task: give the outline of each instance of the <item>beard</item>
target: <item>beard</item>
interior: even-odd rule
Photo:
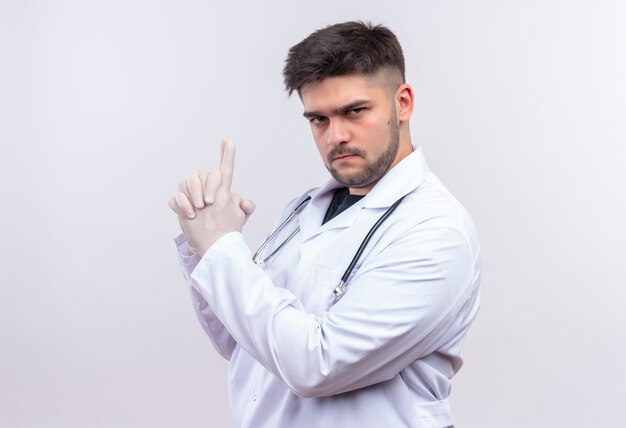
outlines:
[[[346,155],[356,155],[365,158],[365,153],[359,149],[353,148],[349,148],[339,145],[329,152],[327,158],[328,162],[326,166],[333,178],[342,185],[353,188],[361,188],[366,187],[377,181],[386,173],[396,157],[399,149],[399,126],[397,123],[395,108],[393,109],[391,122],[390,120],[391,127],[389,131],[389,139],[387,149],[375,160],[366,164],[360,171],[350,174],[343,174],[332,166],[332,160],[339,156]]]

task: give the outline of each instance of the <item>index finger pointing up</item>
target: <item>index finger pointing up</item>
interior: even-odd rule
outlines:
[[[229,191],[231,187],[234,168],[235,154],[235,146],[234,142],[228,139],[223,139],[221,143],[221,155],[220,170],[222,173],[222,187]]]

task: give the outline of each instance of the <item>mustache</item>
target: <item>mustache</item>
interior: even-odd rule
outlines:
[[[327,156],[327,159],[329,163],[338,157],[343,156],[352,155],[356,155],[364,158],[364,152],[356,148],[350,148],[342,146],[337,146],[330,151]]]

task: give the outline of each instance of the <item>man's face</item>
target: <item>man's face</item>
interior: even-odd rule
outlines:
[[[393,95],[381,76],[348,75],[328,78],[322,81],[308,84],[303,87],[300,94],[305,110],[304,115],[309,121],[317,147],[328,170],[338,182],[350,188],[352,194],[366,194],[395,162],[399,145],[399,128]]]

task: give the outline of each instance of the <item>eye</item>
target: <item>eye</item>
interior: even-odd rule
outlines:
[[[311,117],[310,121],[312,124],[317,125],[324,123],[327,119],[326,117],[322,116]]]
[[[363,107],[356,107],[358,108],[353,108],[346,111],[346,116],[352,116],[350,117],[358,116],[361,112],[365,110],[365,108]]]

